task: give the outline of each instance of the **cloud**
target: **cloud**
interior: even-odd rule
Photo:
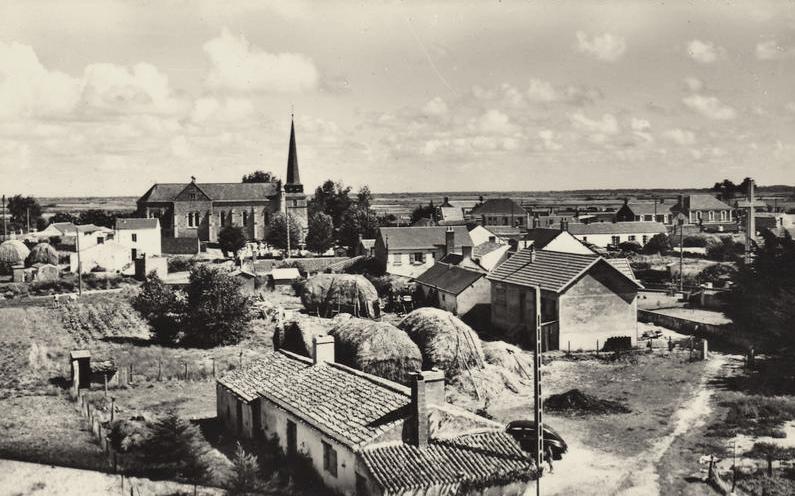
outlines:
[[[607,33],[590,37],[585,32],[579,31],[576,33],[577,41],[577,50],[582,53],[585,53],[603,61],[611,62],[615,62],[623,56],[627,48],[626,42],[623,37]]]
[[[594,120],[587,117],[583,114],[579,112],[571,115],[571,121],[574,127],[584,131],[609,135],[614,135],[618,133],[620,128],[617,119],[612,114],[606,113],[602,115],[601,119]]]
[[[536,78],[532,78],[525,93],[528,99],[533,102],[546,103],[560,102],[578,105],[583,105],[594,101],[601,98],[602,94],[598,89],[572,85],[562,86],[556,86],[549,82]]]
[[[795,48],[789,47],[790,48],[784,47],[774,40],[766,40],[768,41],[759,42],[755,48],[755,55],[760,60],[774,60],[786,58],[795,55]]]
[[[427,116],[440,116],[445,114],[449,111],[446,103],[443,99],[439,97],[435,97],[424,105],[422,109],[423,114]]]
[[[650,129],[651,125],[649,121],[645,119],[635,118],[633,117],[631,120],[631,126],[634,131],[644,131]]]
[[[258,49],[250,44],[243,36],[236,38],[225,27],[219,36],[205,43],[203,47],[210,59],[211,67],[207,80],[208,85],[213,88],[226,89],[238,91],[287,92],[298,92],[311,90],[317,88],[319,76],[314,62],[303,54],[287,53],[272,54]]]
[[[795,113],[795,102],[789,102],[785,105],[785,109],[790,112]]]
[[[688,90],[692,92],[700,92],[704,87],[704,83],[699,79],[695,77],[686,77],[683,81]]]
[[[227,98],[222,101],[211,97],[203,97],[196,100],[193,105],[190,115],[191,121],[195,123],[204,123],[209,121],[232,122],[239,123],[248,121],[250,117],[254,115],[254,108],[253,104],[250,100],[242,98]]]
[[[672,141],[677,144],[684,146],[694,144],[696,140],[695,138],[695,134],[691,131],[675,128],[676,129],[671,129],[665,132],[664,136]]]
[[[705,96],[697,94],[684,97],[682,101],[688,108],[710,119],[717,120],[730,120],[735,118],[737,114],[736,110],[732,107],[721,103],[718,98],[711,96]]]
[[[88,65],[84,71],[84,79],[81,98],[81,106],[91,111],[95,110],[113,113],[172,113],[179,110],[179,102],[173,97],[167,77],[151,64],[140,63],[130,68],[113,64],[103,63]]]
[[[510,122],[509,116],[499,110],[491,109],[486,112],[477,119],[477,127],[482,133],[489,134],[509,134],[514,133],[517,129],[515,125]]]
[[[538,132],[538,136],[541,138],[544,149],[550,151],[557,151],[562,149],[564,147],[556,141],[556,133],[549,129],[544,129]]]
[[[687,43],[687,51],[691,58],[696,61],[703,64],[707,64],[715,62],[719,57],[722,52],[720,48],[715,46],[712,42],[695,39]]]

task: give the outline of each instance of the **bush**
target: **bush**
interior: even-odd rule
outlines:
[[[644,246],[642,250],[643,254],[665,254],[671,251],[671,242],[669,237],[663,233],[659,233],[652,237]]]
[[[733,261],[737,259],[739,255],[743,253],[745,249],[744,243],[735,242],[731,237],[724,237],[719,244],[712,244],[707,247],[707,257],[713,260],[722,261]]]
[[[683,247],[707,247],[709,244],[709,240],[703,236],[692,235],[690,236],[685,236],[682,243]]]
[[[221,249],[226,257],[229,254],[234,255],[245,246],[246,242],[245,236],[241,227],[235,226],[227,226],[222,228],[218,235],[218,241]]]
[[[145,463],[150,467],[151,475],[166,478],[179,478],[194,483],[204,482],[208,477],[210,469],[203,459],[204,451],[201,446],[203,439],[198,427],[183,419],[174,412],[169,412],[151,426],[151,433],[141,448]]]
[[[188,257],[169,257],[167,260],[168,272],[182,272],[189,271],[196,265],[196,260]]]
[[[153,271],[147,277],[133,301],[133,306],[151,326],[155,339],[159,342],[165,344],[174,344],[177,340],[185,313],[184,297],[178,294],[161,280]]]
[[[634,254],[640,253],[642,248],[640,244],[636,241],[626,241],[619,244],[618,247],[622,252],[629,253],[636,253]]]
[[[190,282],[187,292],[187,304],[188,308],[184,333],[184,340],[189,344],[206,347],[235,344],[242,340],[248,332],[248,324],[252,318],[250,299],[241,293],[239,282],[227,273],[213,267],[202,265],[191,270]]]

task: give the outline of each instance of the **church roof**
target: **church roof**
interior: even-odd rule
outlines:
[[[286,184],[301,184],[299,172],[297,155],[295,133],[294,121],[291,121],[290,141],[289,144],[287,173]]]
[[[197,187],[213,201],[238,201],[265,200],[276,195],[278,191],[276,183],[196,183]],[[170,202],[175,201],[177,197],[186,187],[188,183],[156,183],[138,200],[144,202]]]

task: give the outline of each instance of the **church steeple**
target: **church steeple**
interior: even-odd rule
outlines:
[[[286,185],[289,186],[301,184],[299,172],[296,145],[294,121],[294,115],[291,113],[291,125],[287,168]]]

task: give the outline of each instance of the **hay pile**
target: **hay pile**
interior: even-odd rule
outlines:
[[[379,299],[376,289],[364,276],[349,274],[319,274],[307,280],[302,291],[301,300],[308,312],[320,315],[327,316],[333,312],[346,313],[362,317],[374,317],[374,303]]]
[[[472,412],[485,411],[497,408],[506,408],[518,404],[526,404],[533,395],[533,389],[532,380],[503,367],[486,362],[484,369],[474,368],[467,372],[461,373],[452,378],[447,388],[449,402]]]
[[[418,346],[423,356],[423,369],[434,367],[444,370],[448,379],[453,377],[467,368],[483,366],[484,356],[479,337],[472,328],[450,313],[440,309],[427,307],[415,310],[406,316],[398,325]]]
[[[311,357],[313,349],[313,338],[319,336],[327,335],[332,322],[326,319],[298,314],[294,318],[285,321],[282,327],[277,326],[273,336],[274,349],[284,349],[302,355]]]
[[[26,266],[31,266],[37,263],[48,264],[58,266],[59,258],[57,251],[48,242],[41,242],[34,246],[25,260]]]
[[[338,362],[380,377],[405,384],[409,383],[409,373],[419,371],[422,365],[422,356],[419,349],[406,333],[389,323],[355,318],[344,313],[333,318],[333,326],[327,332],[335,338],[335,358]]]
[[[578,389],[573,389],[564,393],[551,395],[544,401],[544,409],[550,411],[554,411],[573,414],[598,414],[629,413],[631,410],[622,403],[617,401],[602,399],[584,393]]]
[[[18,240],[9,240],[0,244],[0,263],[6,264],[10,266],[21,264],[23,264],[30,253],[30,250],[26,247],[24,243]]]
[[[519,376],[527,378],[532,376],[533,370],[533,365],[532,354],[512,344],[507,343],[503,341],[495,341],[491,342],[483,342],[482,345],[486,363],[501,367]]]

